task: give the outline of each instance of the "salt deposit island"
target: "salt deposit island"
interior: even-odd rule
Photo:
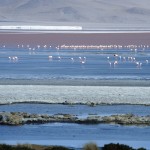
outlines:
[[[26,26],[0,26],[0,30],[27,30],[32,31],[30,30],[36,31],[40,30],[45,31],[51,30],[49,31],[54,30],[61,30],[59,31],[63,30],[61,31],[65,30],[65,31],[69,30],[67,31],[72,30],[78,30],[76,31],[80,30],[78,31],[82,30],[82,26],[38,26],[40,25],[34,26],[28,26],[24,25]]]

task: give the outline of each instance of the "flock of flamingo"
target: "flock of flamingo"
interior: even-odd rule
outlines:
[[[98,45],[100,46],[94,45],[89,46],[81,45],[82,46],[76,45],[70,45],[72,46],[63,45],[54,47],[46,45],[40,46],[42,45],[37,45],[34,47],[29,46],[31,45],[25,45],[21,44],[20,46],[18,43],[17,48],[20,49],[25,49],[29,50],[30,53],[28,54],[35,54],[33,53],[37,50],[45,49],[46,50],[56,49],[57,51],[59,50],[70,49],[68,48],[75,50],[82,49],[80,50],[87,49],[96,49],[105,50],[116,49],[117,52],[117,49],[119,53],[119,50],[127,48],[126,49],[128,50],[129,49],[132,53],[133,51],[137,53],[138,51],[138,49],[142,49],[142,51],[149,48],[149,45],[138,45],[140,46],[134,45],[123,46],[119,45]],[[107,56],[106,58],[108,63],[111,68],[115,68],[120,62],[128,62],[133,63],[135,64],[137,68],[141,68],[143,63],[149,64],[149,60],[147,59],[146,58],[145,62],[136,60],[136,58],[132,56],[122,56],[118,54],[114,54],[113,56]],[[76,60],[82,64],[85,64],[87,62],[87,58],[85,56],[83,57],[79,56],[78,59],[78,60],[73,57],[70,58],[71,63],[72,62],[75,62]],[[9,62],[18,62],[19,59],[18,56],[8,56]],[[56,56],[48,55],[48,59],[49,61],[56,60]],[[61,56],[57,56],[57,60],[60,61],[61,61],[62,57]],[[3,49],[6,48],[6,45],[3,45],[2,47]]]
[[[123,63],[127,62],[132,63],[136,65],[136,67],[141,69],[142,68],[142,64],[144,64],[140,61],[137,61],[135,57],[129,56],[127,57],[116,54],[113,55],[114,59],[113,61],[110,61],[110,56],[107,56],[107,58],[108,62],[111,68],[113,64],[113,67],[116,67],[117,64],[119,64],[119,62],[123,62]],[[147,58],[144,63],[147,64],[149,63],[149,61]]]

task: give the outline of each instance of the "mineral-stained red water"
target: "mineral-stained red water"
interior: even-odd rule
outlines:
[[[137,45],[149,45],[150,43],[150,33],[35,33],[29,32],[27,33],[23,32],[17,33],[19,32],[13,33],[5,33],[1,32],[0,35],[0,44],[11,45],[21,44],[38,45],[42,45],[46,44],[51,45],[53,46],[66,44],[67,45],[98,45],[102,44],[107,45],[113,44],[112,45],[116,44],[117,45],[132,45],[130,44]]]

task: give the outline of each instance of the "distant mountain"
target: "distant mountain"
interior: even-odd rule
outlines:
[[[125,0],[127,1],[119,0],[0,0],[0,25],[9,24],[14,24],[18,23],[23,24],[43,24],[41,25],[48,24],[72,24],[85,25],[92,24],[98,27],[100,26],[98,25],[114,27],[119,26],[131,26],[135,27],[140,26],[140,27],[145,26],[149,27],[150,23],[150,0]]]

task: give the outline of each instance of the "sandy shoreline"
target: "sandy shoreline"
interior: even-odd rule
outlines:
[[[0,79],[0,85],[41,85],[62,86],[121,86],[144,87],[150,87],[150,80],[140,80],[124,79],[126,80],[118,79],[71,79],[67,78],[69,79]]]
[[[150,105],[150,87],[141,87],[133,86],[135,87],[125,86],[73,86],[41,85],[0,85],[0,104],[8,104],[22,102],[29,102],[56,103],[87,104],[93,103],[98,104],[135,104]]]

